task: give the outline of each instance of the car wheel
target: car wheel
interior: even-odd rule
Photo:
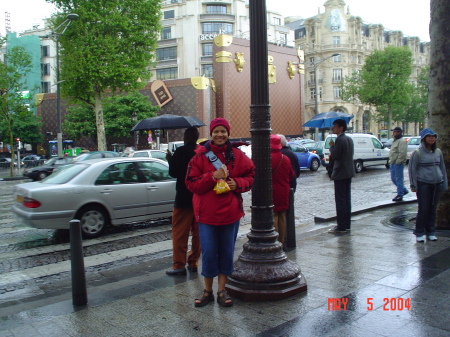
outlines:
[[[38,180],[42,180],[47,177],[47,173],[45,172],[39,172],[38,175]]]
[[[357,160],[355,163],[355,169],[356,173],[360,173],[363,169],[363,162],[361,160]]]
[[[320,166],[320,163],[318,159],[317,158],[313,158],[315,159],[312,159],[310,167],[311,172],[312,171],[317,171]]]
[[[105,210],[102,207],[93,205],[84,207],[78,212],[76,218],[80,220],[82,234],[84,238],[94,238],[98,237],[102,235],[106,229],[109,223],[109,216]]]

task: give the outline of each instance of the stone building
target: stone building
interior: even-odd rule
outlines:
[[[411,81],[415,81],[421,69],[429,64],[430,54],[430,42],[421,42],[418,37],[405,36],[401,31],[393,31],[385,29],[382,24],[373,24],[365,22],[362,18],[351,14],[349,9],[343,0],[328,0],[324,2],[325,11],[315,16],[306,19],[286,18],[287,25],[295,31],[295,39],[297,47],[305,51],[305,120],[312,118],[315,113],[315,92],[317,87],[318,113],[335,110],[339,110],[354,115],[351,125],[356,132],[370,132],[379,136],[381,130],[387,127],[382,123],[377,123],[369,117],[374,113],[373,108],[356,102],[345,102],[340,99],[341,92],[340,83],[345,77],[362,68],[365,58],[375,50],[383,50],[387,45],[398,46],[409,46],[413,56],[413,72],[411,76]],[[405,125],[407,133],[414,134],[419,133],[412,125]],[[311,132],[305,129],[305,133]]]

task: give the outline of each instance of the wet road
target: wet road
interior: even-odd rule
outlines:
[[[13,186],[25,181],[0,181],[0,294],[13,294],[19,289],[26,289],[37,284],[50,283],[57,279],[64,279],[68,277],[69,244],[67,235],[64,231],[33,229],[20,224],[11,211]],[[127,264],[142,262],[154,257],[148,255],[150,251],[154,251],[155,244],[159,244],[159,257],[171,255],[170,235],[170,222],[160,221],[111,228],[102,238],[84,241],[84,250],[87,262],[86,267],[99,271]],[[314,216],[333,211],[335,206],[334,201],[333,183],[326,174],[325,168],[321,167],[318,172],[302,171],[298,183],[295,199],[296,226],[304,226],[314,222]],[[357,175],[352,184],[352,203],[355,208],[372,202],[392,199],[395,195],[395,189],[390,180],[389,171],[383,165],[375,168],[370,168]],[[246,215],[242,222],[243,226],[251,224],[251,195],[247,193],[243,196]]]

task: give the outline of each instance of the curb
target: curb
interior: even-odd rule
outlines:
[[[8,177],[0,178],[0,181],[7,181],[22,180],[26,180],[30,178],[26,177],[20,176],[17,176],[13,177]]]
[[[385,201],[377,202],[367,205],[359,207],[352,211],[350,215],[355,215],[363,213],[369,211],[394,206],[403,204],[407,204],[417,202],[417,197],[411,197],[400,202]],[[336,220],[337,216],[336,217],[336,212],[330,212],[323,215],[314,217],[314,222],[319,223],[327,222],[331,221]]]

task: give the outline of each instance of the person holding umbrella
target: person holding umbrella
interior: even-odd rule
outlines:
[[[214,277],[218,276],[217,302],[222,306],[228,307],[234,304],[225,289],[227,276],[232,274],[234,270],[234,251],[240,220],[244,214],[241,194],[251,189],[255,172],[255,167],[252,161],[240,150],[233,147],[229,140],[230,132],[230,126],[227,120],[223,118],[216,118],[210,122],[210,130],[211,140],[200,146],[196,150],[196,154],[189,163],[186,179],[186,186],[194,194],[193,199],[194,214],[199,226],[199,230],[202,253],[202,275],[204,279],[205,287],[201,297],[195,300],[195,307],[201,307],[214,301],[213,286]],[[229,190],[223,194],[215,190],[216,185],[223,185],[226,180]]]

